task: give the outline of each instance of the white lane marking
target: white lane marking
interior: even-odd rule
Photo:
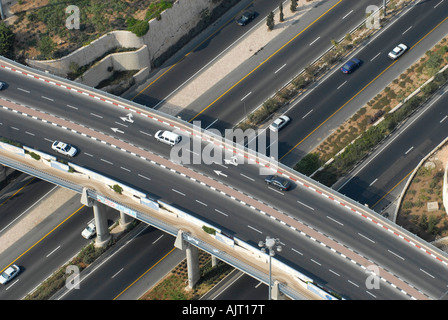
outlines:
[[[245,175],[241,173],[240,174],[240,175],[252,181],[256,181],[254,179]]]
[[[308,113],[303,116],[302,119],[303,119],[309,115],[309,114],[313,112],[313,109],[311,109]]]
[[[25,131],[25,133],[31,135],[31,136],[35,136],[35,134],[27,131]]]
[[[114,274],[111,278],[112,279],[116,276],[122,271],[125,269],[123,268],[122,267],[119,271]]]
[[[17,89],[26,93],[30,93],[30,91],[20,88],[17,88]]]
[[[270,189],[282,195],[285,195],[283,193],[278,190],[271,187],[267,187]]]
[[[370,61],[372,61],[376,58],[382,53],[380,51],[378,54],[373,57]]]
[[[298,203],[308,208],[309,209],[314,211],[314,208],[310,206],[299,201],[297,201]]]
[[[150,178],[140,174],[138,174],[139,177],[149,180],[152,180]]]
[[[195,201],[204,206],[209,206],[207,204],[200,201],[199,200],[195,200]]]
[[[435,8],[440,5],[440,4],[444,2],[444,0],[441,0],[438,4],[433,7]]]
[[[320,266],[322,265],[318,262],[312,259],[310,259],[311,261]]]
[[[5,290],[5,291],[9,289],[16,284],[19,280],[18,278],[17,280],[9,285]]]
[[[21,129],[14,127],[11,126],[12,129],[19,131]]]
[[[141,133],[149,136],[153,136],[152,135],[146,132],[142,131],[139,132]]]
[[[354,10],[351,10],[351,11],[347,13],[347,14],[342,17],[342,19],[344,19],[351,14]]]
[[[273,73],[275,74],[277,73],[286,66],[286,64],[285,64],[282,66]]]
[[[183,196],[187,196],[185,194],[175,189],[173,189],[171,190]]]
[[[205,128],[205,130],[209,129],[212,125],[218,121],[218,119],[217,119],[210,124],[210,125]]]
[[[154,244],[158,242],[164,235],[159,236],[156,240],[155,240],[151,243]]]
[[[90,113],[91,115],[102,119],[103,117],[99,115],[92,113]]]
[[[261,234],[262,234],[262,231],[259,230],[249,225],[248,226],[248,227]]]
[[[93,155],[85,152],[83,153],[88,156],[93,157]]]
[[[299,251],[293,248],[291,250],[303,256],[303,255],[304,254]]]
[[[340,276],[340,275],[331,269],[329,269],[329,271],[338,276]]]
[[[375,295],[368,291],[365,292],[367,293],[372,296],[372,297],[377,298]]]
[[[406,156],[414,147],[413,146],[405,152]]]
[[[70,106],[72,105],[67,105],[67,107],[77,110],[78,110],[78,107]]]
[[[374,243],[376,242],[366,236],[360,233],[357,234],[369,241],[373,243]]]
[[[357,284],[349,280],[347,280],[348,282],[357,287],[359,287]]]
[[[131,172],[131,170],[127,168],[123,167],[120,166],[121,169],[127,171],[127,172]]]
[[[441,121],[440,119],[440,123],[441,123],[448,118],[448,116],[445,116]]]
[[[41,97],[50,101],[54,101],[54,99],[44,96],[41,96]]]
[[[405,259],[399,255],[390,250],[387,251],[399,258],[404,261]]]
[[[346,81],[343,83],[338,87],[337,86],[337,90],[338,90],[348,82]]]
[[[435,277],[424,270],[422,269],[419,270],[421,271],[429,276],[433,278],[435,278]]]
[[[46,256],[47,258],[56,251],[60,248],[60,245],[53,250]]]
[[[227,216],[229,215],[217,209],[215,209],[215,211],[225,216]]]
[[[109,164],[113,165],[113,163],[107,160],[101,158],[100,160]]]
[[[407,32],[413,27],[411,25],[409,28],[405,30],[402,34],[403,35]]]
[[[128,128],[128,125],[115,121],[115,123],[121,126]]]
[[[252,92],[250,92],[244,96],[240,101],[242,101],[249,96]]]
[[[369,185],[369,187],[372,186],[376,181],[377,183],[378,178],[374,179]]]
[[[340,222],[328,216],[327,217],[327,218],[335,222],[336,223],[337,223],[342,226],[344,225]]]
[[[314,44],[314,43],[320,39],[320,36],[317,38],[308,45],[310,46]]]

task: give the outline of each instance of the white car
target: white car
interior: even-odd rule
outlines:
[[[16,276],[17,276],[20,271],[20,268],[16,265],[14,264],[7,268],[0,276],[0,283],[2,284],[6,284]]]
[[[59,141],[54,141],[52,145],[52,149],[62,154],[67,156],[74,157],[77,153],[77,149],[69,144]]]
[[[96,233],[96,227],[94,223],[92,222],[90,223],[89,223],[87,227],[83,230],[81,234],[84,238],[89,239],[95,235]]]
[[[282,115],[273,122],[269,127],[270,130],[276,132],[278,131],[287,124],[290,120],[290,119],[288,116]]]
[[[389,51],[388,57],[394,60],[398,58],[408,49],[406,45],[402,44],[400,44],[394,48],[390,53]]]

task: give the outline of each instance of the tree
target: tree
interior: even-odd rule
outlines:
[[[297,0],[291,0],[290,8],[291,12],[295,12],[297,8],[298,4],[297,6]]]
[[[53,58],[53,53],[55,49],[56,45],[52,39],[48,36],[43,36],[40,40],[38,46],[38,48],[43,56],[47,59],[49,59]]]
[[[14,34],[11,30],[5,23],[1,22],[0,25],[0,55],[5,56],[10,56],[10,55],[12,51],[14,39]]]
[[[267,25],[269,30],[273,30],[275,24],[274,21],[274,14],[272,11],[268,14],[266,23]]]
[[[280,2],[279,7],[279,21],[282,22],[284,21],[283,7],[282,2]]]

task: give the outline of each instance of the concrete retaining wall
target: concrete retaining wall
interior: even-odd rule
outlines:
[[[53,74],[64,77],[70,72],[70,64],[73,62],[80,66],[88,64],[105,54],[105,53],[118,47],[129,48],[138,48],[144,52],[136,53],[133,55],[129,53],[122,55],[123,59],[115,58],[120,61],[127,60],[126,67],[130,64],[134,70],[139,70],[145,68],[150,68],[153,62],[164,54],[173,46],[190,32],[201,20],[204,14],[211,11],[219,5],[222,1],[198,0],[178,0],[173,5],[173,7],[162,12],[160,20],[152,19],[149,23],[149,29],[146,35],[139,37],[128,31],[114,31],[107,34],[87,45],[62,58],[53,60],[34,60],[28,59],[27,63],[31,66],[38,69],[48,71]],[[84,76],[83,78],[93,83],[97,81],[93,76],[88,77]],[[99,69],[107,69],[107,63],[103,62],[104,64]],[[80,79],[81,83],[85,80]],[[118,64],[118,60],[114,61]]]

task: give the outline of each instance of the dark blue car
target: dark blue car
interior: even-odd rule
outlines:
[[[361,60],[354,58],[345,63],[341,70],[344,73],[348,73],[348,74],[352,72],[361,65]]]

